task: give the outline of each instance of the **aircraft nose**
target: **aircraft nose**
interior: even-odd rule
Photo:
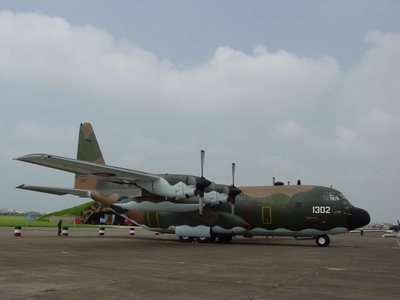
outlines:
[[[355,207],[351,207],[347,215],[347,226],[349,231],[366,225],[369,224],[370,220],[370,216],[368,212],[367,211],[360,208]]]

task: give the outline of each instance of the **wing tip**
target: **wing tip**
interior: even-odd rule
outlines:
[[[17,160],[22,161],[29,162],[35,159],[40,158],[52,158],[52,155],[43,153],[31,153],[33,154],[29,154],[14,158],[13,159],[13,160]]]

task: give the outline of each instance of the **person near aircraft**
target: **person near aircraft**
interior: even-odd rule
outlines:
[[[60,219],[60,222],[59,220],[57,227],[58,225],[58,235],[61,236],[62,224],[62,219]]]

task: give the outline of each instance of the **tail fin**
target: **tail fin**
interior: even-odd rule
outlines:
[[[93,129],[91,123],[83,123],[85,124],[80,124],[80,128],[78,144],[77,155],[77,159],[92,162],[99,164],[105,164],[105,162],[98,143]]]
[[[77,159],[105,165],[105,162],[92,126],[90,123],[81,123],[80,126],[77,154]],[[75,189],[96,190],[104,186],[105,182],[85,175],[76,174],[75,179]]]
[[[117,195],[118,197],[135,195],[139,193],[141,190],[135,187],[126,186],[108,181],[99,179],[88,175],[76,174],[74,188],[74,189],[96,191],[102,196],[107,197],[113,194]],[[105,165],[105,162],[92,126],[90,123],[84,123],[80,125],[80,128],[77,153],[77,159],[99,164]],[[95,199],[103,204],[106,203],[101,201]]]

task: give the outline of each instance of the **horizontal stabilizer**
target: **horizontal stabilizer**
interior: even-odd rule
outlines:
[[[15,187],[21,189],[34,191],[52,194],[56,195],[60,195],[60,196],[69,194],[72,195],[85,198],[90,198],[90,191],[86,190],[75,189],[69,188],[57,188],[53,187],[35,186],[31,186],[23,184],[22,185]]]

